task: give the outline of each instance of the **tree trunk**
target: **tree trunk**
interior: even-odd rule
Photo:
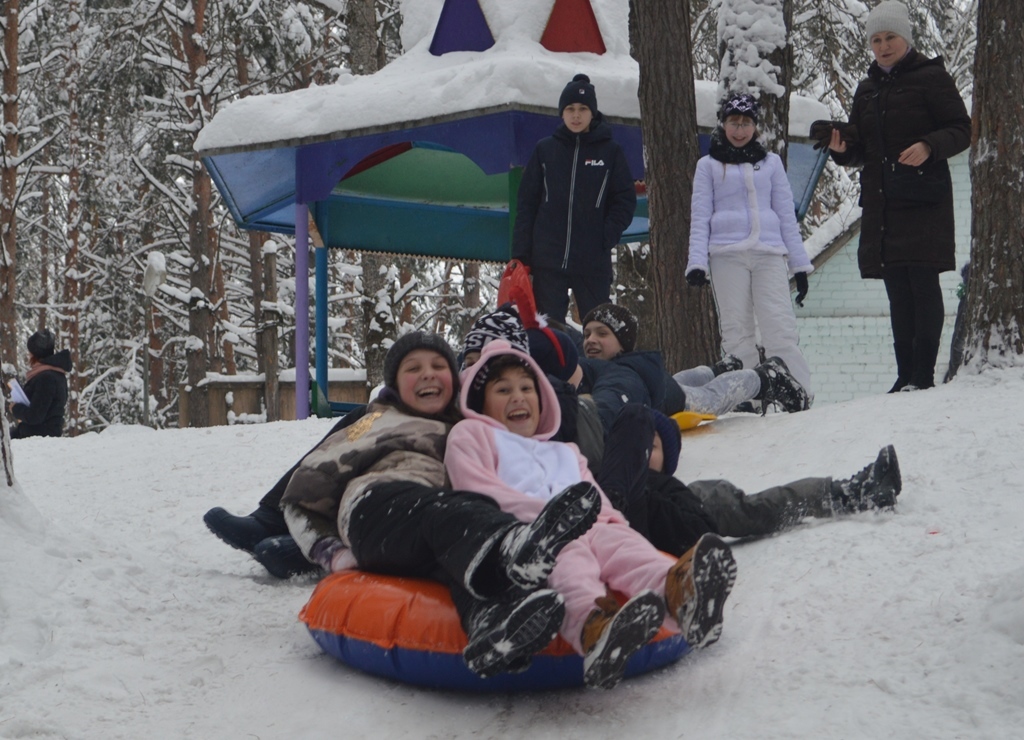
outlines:
[[[0,362],[7,362],[17,366],[19,354],[15,305],[16,285],[17,227],[16,210],[19,146],[20,142],[18,80],[19,0],[8,0],[5,4],[3,90],[2,110],[3,116],[3,151],[0,155],[0,326],[6,327],[0,334]]]
[[[1024,260],[1024,184],[1020,175],[1024,168],[1024,101],[1019,94],[1007,93],[1024,89],[1024,68],[1019,61],[1024,58],[1024,4],[1016,0],[979,0],[972,118],[974,127],[971,150],[972,184],[972,243],[971,266],[966,298],[967,332],[964,348],[964,365],[978,367],[1020,365],[1019,355],[1024,354]]]
[[[210,301],[214,253],[210,219],[212,199],[211,179],[197,161],[192,181],[192,206],[188,216],[189,238],[189,251],[191,259],[189,313],[189,337],[185,348],[189,394],[189,424],[193,427],[209,427],[209,413],[205,383],[210,361],[215,349],[212,340],[214,324],[213,308]],[[207,54],[202,41],[205,28],[206,0],[191,0],[191,18],[185,13],[181,31],[181,43],[188,69],[189,88],[185,95],[185,104],[198,132],[202,122],[209,119],[212,107],[207,95],[195,92],[204,88],[199,79],[207,70]]]
[[[670,0],[630,0],[632,52],[640,67],[639,96],[647,164],[646,179],[651,225],[651,249],[649,279],[653,295],[640,304],[640,325],[651,330],[641,332],[641,345],[661,348],[669,371],[715,360],[719,343],[717,322],[710,290],[688,290],[685,280],[693,173],[699,156],[691,53],[689,3]]]
[[[81,377],[86,371],[83,363],[78,362],[81,356],[80,315],[83,276],[79,264],[81,245],[81,132],[77,93],[80,86],[80,67],[78,58],[79,20],[79,3],[73,0],[67,7],[69,20],[67,53],[64,76],[67,99],[68,133],[66,211],[66,247],[63,278],[62,343],[70,352],[72,364],[80,370],[68,374],[68,396],[65,425],[70,436],[76,436],[81,427],[80,411]]]
[[[390,339],[395,339],[397,326],[389,297],[391,293],[388,283],[389,266],[395,262],[393,258],[365,252],[362,257],[363,342],[367,385],[371,389],[383,381],[383,363]],[[349,0],[347,15],[350,52],[350,68],[354,74],[372,74],[379,69],[379,43],[376,20],[376,0]]]

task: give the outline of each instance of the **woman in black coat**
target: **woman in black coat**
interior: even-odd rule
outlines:
[[[898,377],[890,392],[933,387],[934,371],[944,320],[944,306],[938,277],[941,272],[956,269],[952,186],[946,160],[969,147],[972,124],[962,99],[940,56],[930,60],[912,48],[912,29],[906,7],[901,2],[886,0],[874,8],[867,18],[866,29],[875,59],[855,93],[848,126],[836,125],[827,140],[835,163],[863,167],[860,177],[863,218],[858,258],[862,278],[883,278],[889,300]]]
[[[71,370],[70,352],[66,349],[55,353],[55,342],[53,334],[46,329],[31,335],[27,342],[30,366],[23,389],[29,401],[28,405],[17,403],[12,404],[12,414],[18,422],[11,432],[11,438],[24,438],[38,436],[58,437],[62,435],[68,391],[66,374]]]

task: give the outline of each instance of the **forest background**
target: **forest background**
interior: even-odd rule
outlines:
[[[25,370],[24,338],[46,326],[73,355],[66,433],[74,434],[142,421],[145,398],[149,419],[157,427],[177,426],[180,388],[186,383],[198,398],[189,415],[193,425],[204,425],[199,389],[208,374],[273,374],[293,366],[296,280],[293,239],[237,230],[192,147],[196,135],[218,110],[239,97],[334,84],[347,75],[372,73],[402,52],[400,0],[325,0],[321,2],[210,0],[5,0],[3,18],[2,150],[0,154],[0,358],[5,378]],[[371,383],[388,339],[410,327],[439,331],[456,340],[493,297],[501,266],[330,252],[330,364],[336,368],[367,368]],[[781,87],[822,101],[842,120],[870,58],[862,23],[873,2],[853,0],[762,0],[786,13],[787,40],[777,61]],[[738,0],[689,0],[689,39],[638,35],[642,71],[645,53],[684,58],[695,79],[718,81],[724,92],[734,64],[728,50]],[[929,55],[941,54],[966,99],[972,95],[978,0],[920,0],[912,4],[916,48]],[[652,291],[686,291],[682,282],[669,287],[647,284],[646,275],[658,273],[648,243],[619,247],[617,280],[623,299],[643,311],[655,301],[637,299]],[[808,234],[857,193],[849,173],[829,165],[804,228]],[[150,298],[143,283],[147,267],[166,268],[166,277]],[[685,235],[663,232],[664,237],[685,245]],[[266,408],[260,419],[272,420],[277,412]],[[648,147],[657,144],[645,128]]]

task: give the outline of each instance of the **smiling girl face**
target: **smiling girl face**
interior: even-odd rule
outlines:
[[[500,372],[495,378],[487,381],[484,391],[483,414],[500,422],[510,431],[520,436],[531,437],[536,433],[540,420],[540,404],[535,377],[524,367],[509,367]]]
[[[453,380],[449,364],[445,357],[435,351],[426,349],[416,349],[405,355],[399,365],[396,380],[397,389],[402,402],[414,412],[424,416],[433,416],[441,413],[447,408],[453,397]]]

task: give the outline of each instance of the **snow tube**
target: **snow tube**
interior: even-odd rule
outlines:
[[[299,616],[323,651],[362,671],[419,686],[480,692],[542,690],[583,685],[582,658],[559,636],[534,658],[530,669],[520,674],[502,674],[485,680],[472,673],[463,663],[461,652],[468,643],[447,588],[433,581],[349,571],[329,575],[320,582]],[[675,662],[690,650],[682,636],[662,629],[648,645],[633,656],[627,664],[626,677],[641,674]]]

